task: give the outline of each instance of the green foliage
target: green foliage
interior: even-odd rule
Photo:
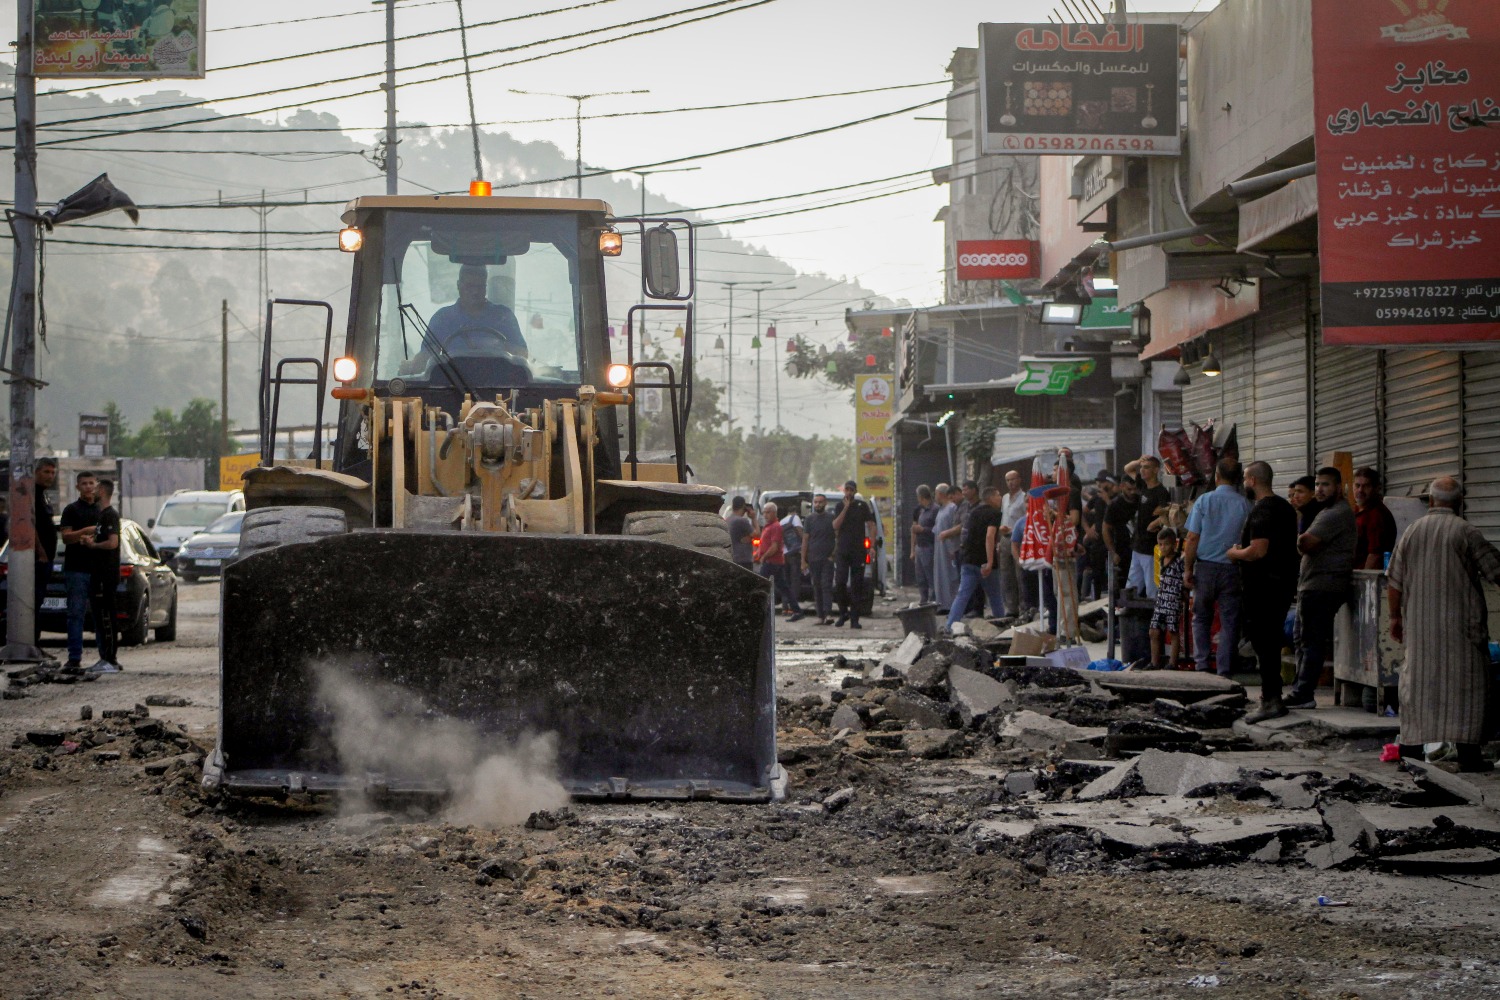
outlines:
[[[833,438],[814,439],[818,442],[810,473],[810,485],[815,488],[828,488],[840,486],[846,480],[853,477],[856,469],[856,448],[853,439]]]
[[[195,398],[187,404],[179,415],[168,408],[156,408],[150,421],[138,432],[132,433],[128,422],[113,399],[105,404],[105,413],[110,422],[111,450],[115,456],[147,458],[163,457],[216,458],[221,456],[220,427],[216,402],[203,398]]]
[[[958,441],[959,452],[974,462],[984,462],[993,454],[996,429],[1006,427],[1014,427],[1019,425],[1017,414],[1012,410],[1003,408],[987,413],[966,416]]]
[[[862,335],[857,343],[847,346],[841,342],[832,352],[823,346],[816,346],[802,336],[791,338],[798,350],[788,353],[785,369],[788,374],[797,378],[821,378],[833,385],[842,388],[852,388],[859,374],[893,374],[896,338],[875,333]],[[872,354],[877,361],[873,367],[866,363]]]

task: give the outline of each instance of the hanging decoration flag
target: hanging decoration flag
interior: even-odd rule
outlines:
[[[725,346],[724,338],[721,335],[716,337],[715,344],[715,350],[724,350]]]
[[[826,369],[826,373],[830,376],[834,376],[838,374],[838,367],[836,361],[831,359],[827,362]]]
[[[614,338],[616,335],[616,330],[615,326],[611,325],[607,329],[607,334],[609,338]]]
[[[787,344],[787,353],[798,353],[799,349],[795,340],[789,340]]]
[[[848,342],[853,343],[857,343],[859,339],[858,333],[850,329],[848,337]]]
[[[647,330],[643,327],[641,331],[640,342],[643,346],[650,344],[650,339]]]
[[[761,339],[757,336],[752,336],[751,347],[754,350],[758,350],[761,346]]]
[[[888,338],[893,336],[893,329],[890,327],[883,327],[881,331],[881,337]]]
[[[685,340],[685,332],[683,326],[679,325],[675,328],[674,335],[675,339],[680,340]]]
[[[875,354],[867,354],[865,360],[866,367],[873,368],[877,366],[877,358]]]
[[[538,312],[532,315],[530,322],[531,327],[535,329],[540,329],[544,328],[544,320],[541,314]]]
[[[774,324],[767,327],[766,336],[773,339],[777,337],[776,328]]]

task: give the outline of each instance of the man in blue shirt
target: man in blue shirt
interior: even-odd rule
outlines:
[[[1193,625],[1194,653],[1198,671],[1208,671],[1214,613],[1217,608],[1220,625],[1216,672],[1229,677],[1238,640],[1238,627],[1242,588],[1239,570],[1227,553],[1238,544],[1252,505],[1239,488],[1240,470],[1237,460],[1223,457],[1215,466],[1216,489],[1195,501],[1186,526],[1183,584],[1193,592]]]
[[[457,283],[458,301],[436,310],[428,324],[428,330],[434,340],[451,354],[494,354],[498,348],[522,358],[528,357],[528,349],[513,311],[502,304],[489,302],[486,297],[488,273],[483,265],[462,265]]]

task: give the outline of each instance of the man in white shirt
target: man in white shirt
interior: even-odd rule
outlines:
[[[1015,558],[1008,540],[1018,522],[1026,516],[1028,493],[1022,486],[1022,478],[1019,472],[1012,470],[1005,475],[1005,495],[1001,501],[1002,517],[1002,538],[1006,544],[1000,544],[997,556],[997,566],[1006,608],[1011,615],[1019,614],[1023,603],[1023,589],[1019,562]]]

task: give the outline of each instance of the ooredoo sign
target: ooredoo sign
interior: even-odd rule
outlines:
[[[957,279],[962,280],[1024,279],[1038,277],[1040,259],[1039,244],[1033,241],[1015,240],[996,240],[992,241],[958,241],[957,246]]]

